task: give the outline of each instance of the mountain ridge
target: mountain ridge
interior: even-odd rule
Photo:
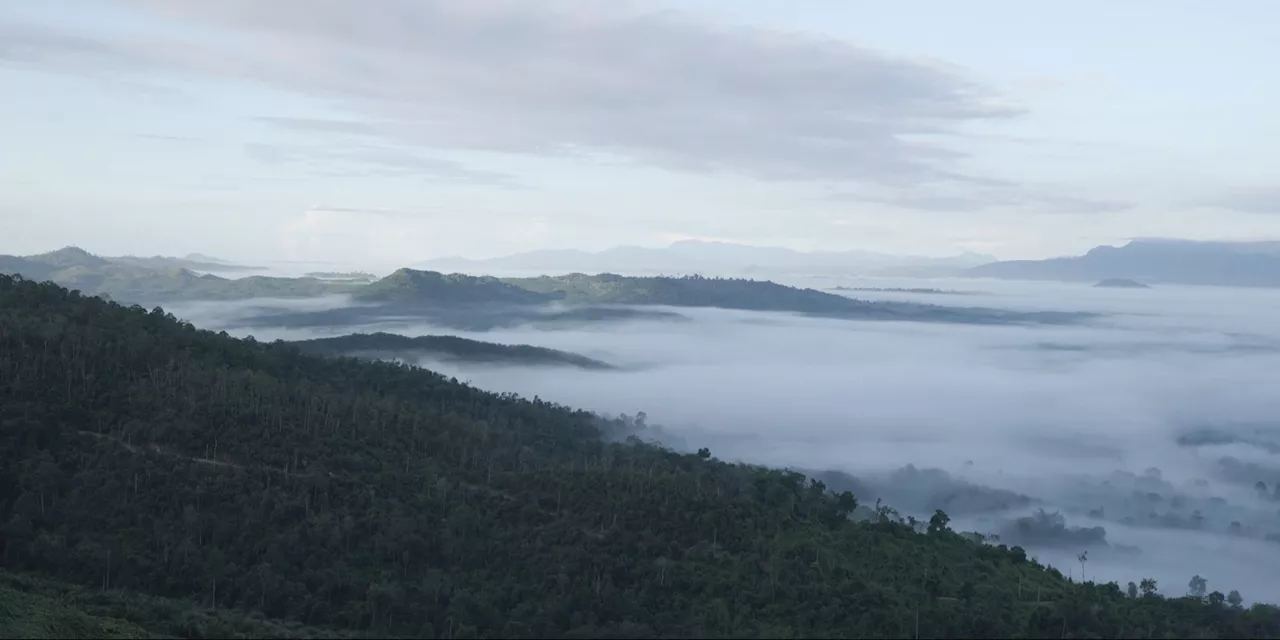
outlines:
[[[274,319],[301,322],[333,322],[334,326],[370,320],[370,315],[414,316],[447,322],[444,326],[467,329],[470,316],[485,316],[482,325],[516,321],[507,311],[522,306],[527,320],[547,319],[547,313],[532,313],[535,307],[572,306],[577,310],[547,309],[565,319],[625,319],[645,314],[615,307],[649,306],[696,307],[798,313],[831,318],[972,323],[1067,323],[1093,317],[1085,313],[989,309],[930,305],[916,302],[859,300],[813,289],[793,287],[766,280],[693,276],[626,276],[610,273],[589,275],[583,273],[525,278],[502,278],[402,268],[373,282],[255,276],[234,279],[182,269],[162,269],[112,263],[76,250],[59,256],[54,263],[33,262],[30,258],[0,256],[0,271],[14,272],[37,281],[48,280],[93,295],[105,295],[124,302],[151,305],[181,300],[242,300],[256,298],[307,298],[330,294],[348,294],[361,308],[279,314]]]
[[[363,357],[373,359],[399,359],[434,358],[448,362],[530,366],[564,366],[601,371],[617,369],[608,363],[576,353],[525,344],[501,344],[448,335],[433,335],[410,337],[382,332],[349,334],[341,336],[293,341],[289,342],[305,352],[328,356]]]
[[[963,276],[1031,280],[1051,280],[1071,282],[1094,282],[1110,279],[1128,279],[1146,283],[1254,287],[1280,287],[1280,242],[1233,242],[1166,239],[1136,239],[1120,246],[1104,245],[1095,247],[1082,255],[1035,260],[1001,261],[969,268],[963,272]]]

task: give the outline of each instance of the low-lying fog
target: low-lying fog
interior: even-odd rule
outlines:
[[[880,497],[903,514],[926,518],[937,507],[949,511],[955,527],[992,533],[1079,578],[1078,554],[1088,549],[1087,578],[1121,583],[1154,577],[1165,594],[1182,595],[1194,574],[1207,578],[1209,590],[1239,589],[1246,599],[1280,602],[1280,408],[1280,291],[1171,287],[1136,290],[1095,289],[1085,285],[964,280],[813,280],[788,282],[820,289],[835,287],[926,288],[969,292],[955,295],[877,291],[845,292],[860,297],[965,306],[1097,311],[1110,314],[1083,326],[994,327],[808,319],[779,314],[680,309],[695,322],[628,322],[545,331],[528,329],[463,334],[421,325],[397,331],[409,335],[450,333],[493,342],[531,344],[572,351],[628,368],[618,372],[426,365],[484,388],[522,393],[610,414],[645,412],[676,447],[709,447],[718,458],[848,473],[857,479],[830,476],[829,485],[848,484],[870,506]],[[171,307],[174,314],[216,330],[253,311],[240,306],[198,303]],[[258,340],[315,337],[333,332],[256,328]],[[300,302],[313,308],[343,304],[339,297]]]

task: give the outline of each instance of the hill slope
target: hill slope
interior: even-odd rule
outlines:
[[[106,258],[110,262],[157,269],[183,269],[195,271],[215,271],[226,272],[264,270],[262,266],[241,265],[198,254],[192,254],[185,257],[153,256],[122,256]]]
[[[661,315],[677,320],[675,314],[614,308],[604,306],[676,306],[788,312],[839,318],[988,324],[1025,323],[1066,323],[1084,319],[1090,314],[1047,312],[1018,312],[996,309],[948,307],[907,302],[865,301],[766,281],[699,277],[627,277],[610,274],[507,279],[402,269],[376,281],[253,276],[233,279],[198,274],[184,268],[156,268],[167,263],[160,259],[103,259],[73,247],[29,257],[0,256],[0,272],[13,273],[37,281],[50,280],[74,290],[146,306],[185,300],[238,300],[254,298],[300,298],[342,293],[352,295],[358,306],[315,312],[283,312],[265,320],[300,325],[352,326],[390,317],[413,316],[450,328],[479,330],[522,323],[546,324],[636,319]]]
[[[161,312],[123,307],[62,289],[0,276],[0,518],[4,567],[150,597],[189,598],[200,606],[377,635],[477,637],[787,637],[1020,636],[1265,637],[1280,634],[1280,616],[1273,607],[1236,608],[1211,600],[1123,596],[1115,585],[1076,585],[1026,559],[1021,549],[986,546],[949,531],[942,513],[920,534],[882,509],[878,522],[858,525],[845,517],[857,507],[854,495],[833,494],[800,474],[718,462],[707,452],[686,456],[636,442],[609,444],[604,436],[644,426],[636,420],[609,420],[542,401],[486,393],[426,371],[392,364],[312,357],[284,343],[262,344],[200,331]],[[136,607],[126,611],[135,623],[151,614]]]
[[[410,337],[380,332],[371,334],[355,334],[336,337],[296,341],[291,342],[304,352],[328,356],[350,356],[381,360],[426,358],[467,363],[536,366],[566,366],[605,371],[614,367],[604,362],[569,352],[529,345],[511,345],[492,343],[445,335]]]
[[[969,323],[1066,323],[1086,318],[1090,314],[1053,312],[1019,312],[996,309],[952,307],[905,302],[859,300],[816,290],[793,287],[768,281],[737,278],[673,277],[637,277],[612,274],[587,275],[578,273],[559,276],[502,279],[402,269],[370,286],[356,296],[402,307],[427,304],[434,300],[459,300],[471,304],[483,301],[512,304],[561,303],[573,305],[604,305],[702,307],[754,311],[791,312],[823,317],[862,319]]]
[[[507,283],[492,277],[482,277],[415,270],[403,268],[356,291],[355,297],[362,300],[385,302],[408,302],[438,305],[457,304],[536,304],[550,301],[552,298]]]
[[[1121,247],[1099,246],[1082,256],[1047,259],[997,262],[972,268],[964,272],[967,276],[1030,280],[1095,281],[1107,279],[1130,279],[1142,282],[1198,285],[1280,287],[1280,242],[1205,242],[1174,240],[1135,240]]]
[[[142,628],[122,620],[91,615],[47,595],[20,590],[11,585],[0,582],[0,638],[52,639],[75,638],[150,638],[154,636]]]
[[[1124,278],[1110,278],[1099,281],[1092,286],[1098,288],[1115,288],[1138,289],[1147,289],[1151,288],[1150,286],[1132,279]]]
[[[210,275],[200,275],[188,269],[192,266],[212,267],[217,265],[184,259],[159,257],[143,258],[131,257],[105,258],[94,255],[76,247],[67,247],[56,251],[25,257],[0,255],[0,273],[18,274],[27,279],[39,281],[49,280],[66,287],[95,295],[104,295],[123,302],[149,305],[178,300],[228,300],[261,297],[311,297],[348,290],[351,284],[326,281],[315,278],[285,278],[258,276],[231,279]],[[232,265],[220,265],[222,269],[249,269]]]

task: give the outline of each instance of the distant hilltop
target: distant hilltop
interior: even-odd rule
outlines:
[[[708,308],[795,313],[832,318],[990,324],[1027,323],[1069,323],[1087,319],[1091,315],[1065,312],[1025,312],[973,307],[946,307],[903,301],[866,301],[806,288],[795,288],[770,281],[741,278],[709,278],[696,275],[679,277],[573,273],[557,276],[502,278],[402,268],[378,280],[270,277],[253,275],[237,278],[198,273],[186,268],[153,267],[133,261],[99,257],[78,248],[71,247],[35,256],[0,256],[0,273],[13,273],[34,281],[50,281],[85,294],[107,296],[122,303],[149,306],[183,300],[245,300],[255,298],[310,298],[331,294],[346,295],[361,303],[351,308],[289,314],[290,322],[341,324],[339,316],[349,322],[387,316],[414,316],[454,326],[491,326],[497,317],[509,322],[521,318],[548,320],[557,317],[584,321],[639,316],[640,311],[613,307],[665,307]],[[672,316],[668,311],[649,309],[645,317]]]
[[[1096,288],[1119,288],[1146,289],[1152,288],[1150,286],[1132,279],[1124,278],[1110,278],[1099,281],[1093,285]]]
[[[1132,241],[1122,246],[1099,246],[1080,256],[1035,260],[1001,261],[969,268],[962,273],[966,276],[1022,280],[1049,280],[1073,282],[1097,282],[1105,280],[1131,280],[1142,283],[1253,287],[1280,287],[1280,242],[1237,242],[1144,239]]]

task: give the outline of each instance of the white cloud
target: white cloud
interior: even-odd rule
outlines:
[[[1264,188],[1238,189],[1221,195],[1216,198],[1204,202],[1205,205],[1246,214],[1280,214],[1280,187]]]
[[[776,30],[718,26],[672,12],[653,12],[613,3],[395,0],[363,2],[300,0],[193,2],[125,1],[121,3],[206,29],[174,30],[164,39],[150,34],[86,35],[8,26],[0,57],[68,68],[167,70],[253,80],[335,101],[378,122],[377,132],[436,148],[545,155],[603,152],[674,170],[731,172],[761,179],[857,181],[904,186],[922,182],[963,179],[954,163],[964,154],[935,140],[961,132],[967,123],[1018,116],[991,91],[942,64],[890,56],[846,42]],[[356,133],[363,127],[295,118],[278,124]]]

